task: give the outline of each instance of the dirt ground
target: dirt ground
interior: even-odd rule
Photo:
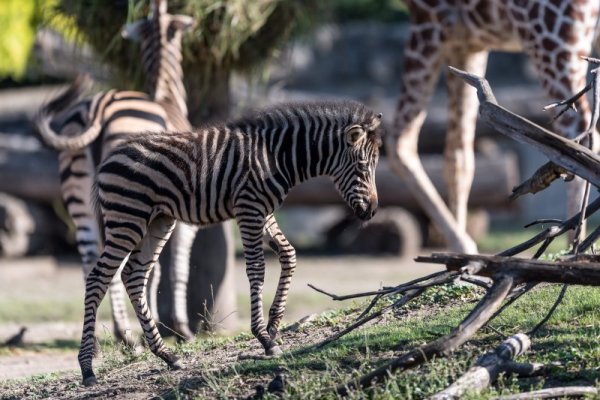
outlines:
[[[0,310],[0,344],[19,331],[21,326],[27,327],[23,347],[12,349],[0,347],[0,380],[11,379],[47,373],[62,373],[78,370],[76,355],[81,326],[80,318],[83,298],[83,280],[76,258],[58,261],[53,258],[44,257],[13,260],[0,260],[0,305],[5,311]],[[376,289],[381,286],[397,284],[438,270],[440,266],[417,264],[409,259],[361,257],[300,257],[298,267],[290,292],[289,305],[285,321],[292,322],[310,314],[351,304],[335,302],[309,288],[306,284],[311,283],[322,289],[340,294]],[[236,282],[238,294],[239,320],[239,331],[249,331],[248,311],[248,285],[242,261],[238,258],[236,268]],[[274,292],[279,268],[275,259],[268,261],[265,290],[267,294]],[[66,320],[59,320],[61,308],[72,310]],[[100,329],[110,332],[110,323],[102,319]],[[37,312],[47,316],[43,321],[32,320]]]

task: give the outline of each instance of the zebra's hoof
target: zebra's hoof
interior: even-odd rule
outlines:
[[[279,338],[279,329],[274,326],[268,326],[267,329],[269,335],[271,339],[271,340],[275,340]]]
[[[275,345],[266,350],[266,355],[276,357],[282,355],[283,353],[279,346]]]
[[[84,386],[88,387],[96,385],[98,383],[96,378],[94,374],[92,373],[91,375],[84,378],[82,382]]]
[[[191,342],[195,340],[195,336],[192,331],[191,331],[187,325],[179,324],[174,328],[174,329],[177,334],[176,336],[178,342]]]
[[[168,365],[171,370],[178,370],[182,369],[182,364],[180,360],[178,359],[174,359],[176,360],[171,361]]]

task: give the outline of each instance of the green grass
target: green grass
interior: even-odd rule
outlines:
[[[283,370],[287,381],[285,398],[334,399],[331,388],[346,382],[417,346],[449,333],[471,310],[481,296],[481,290],[463,286],[445,286],[428,292],[395,314],[389,314],[374,324],[357,330],[320,350],[310,347],[315,340],[302,340],[316,334],[325,336],[346,326],[364,307],[365,303],[353,303],[350,307],[324,313],[294,336],[298,341],[279,359],[222,361],[225,353],[243,353],[256,346],[255,339],[247,332],[232,338],[207,336],[190,343],[176,346],[177,352],[186,359],[195,359],[194,364],[183,377],[166,371],[150,380],[164,398],[213,398],[244,397],[251,394],[257,384],[267,386],[277,370]],[[600,375],[600,288],[570,287],[561,305],[545,326],[532,340],[532,349],[517,361],[553,364],[550,376],[524,379],[504,377],[490,390],[467,398],[482,398],[537,389],[548,383],[554,386],[573,385],[597,385]],[[353,392],[349,398],[396,399],[421,399],[445,388],[469,368],[477,357],[500,343],[503,338],[492,330],[483,329],[449,358],[436,358],[416,369],[394,374],[387,382],[366,392]],[[507,335],[529,330],[545,315],[561,289],[557,286],[549,286],[528,293],[490,324]],[[137,369],[134,376],[143,376],[147,371],[162,367],[161,362],[147,351],[140,355],[123,352],[112,341],[105,341],[103,345],[104,362],[97,372],[101,381],[130,368]],[[45,376],[25,381],[30,391],[48,394],[48,381],[56,381],[56,376]],[[130,382],[135,386],[139,379]]]
[[[254,380],[262,382],[278,368],[284,368],[291,384],[287,393],[292,398],[336,398],[331,394],[323,391],[368,371],[400,353],[450,332],[474,306],[475,293],[465,287],[444,287],[422,298],[410,308],[419,312],[405,319],[388,318],[387,322],[358,330],[319,351],[308,351],[302,347],[277,360],[241,362],[229,367],[226,372],[213,375],[209,381],[220,382],[219,391],[236,396],[234,381]],[[571,287],[562,305],[538,336],[533,339],[533,350],[521,357],[520,361],[549,363],[561,362],[553,369],[552,379],[566,385],[573,383],[595,384],[600,376],[600,325],[598,315],[600,308],[600,289]],[[387,383],[366,393],[355,393],[354,397],[361,398],[367,395],[373,399],[412,398],[423,398],[445,388],[468,368],[476,357],[503,340],[496,333],[484,330],[450,358],[438,358],[415,370],[395,374]],[[542,318],[558,294],[559,288],[549,287],[535,291],[517,302],[491,324],[508,335],[530,329]],[[531,390],[541,387],[544,382],[542,378],[530,379],[503,379],[496,388],[473,398],[484,398],[500,394]],[[323,314],[308,332],[321,326],[335,327],[347,323],[348,309]],[[202,397],[207,395],[203,386],[199,388],[187,388],[183,393]],[[249,338],[246,334],[235,339],[241,344]]]

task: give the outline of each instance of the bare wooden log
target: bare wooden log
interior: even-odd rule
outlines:
[[[510,206],[507,196],[518,182],[518,164],[514,154],[508,153],[497,156],[487,157],[480,156],[476,158],[476,172],[471,193],[469,197],[469,206],[474,207],[496,207],[501,208]],[[380,206],[399,206],[412,211],[421,210],[419,202],[407,188],[403,180],[396,175],[389,167],[387,160],[383,159],[379,163],[377,170],[376,181]],[[298,186],[291,191],[285,201],[285,205],[298,204],[307,205],[342,204],[343,201],[329,178],[315,178]],[[448,196],[443,176],[443,155],[423,155],[422,160],[425,170],[442,197]]]
[[[56,154],[52,151],[41,148],[34,138],[17,135],[0,134],[0,191],[26,199],[49,202],[60,198],[60,193],[58,169],[58,160]]]
[[[428,399],[433,400],[438,400],[457,399],[467,392],[478,393],[492,384],[502,372],[512,372],[510,368],[514,368],[515,364],[512,359],[526,352],[529,348],[531,344],[529,337],[522,332],[509,338],[502,343],[495,349],[487,353],[478,359],[475,366],[471,367],[468,371],[455,382],[447,388],[435,394]],[[529,370],[533,371],[536,369],[532,366]],[[524,369],[518,367],[514,369]]]
[[[16,257],[43,252],[53,251],[57,244],[57,238],[65,238],[67,227],[56,216],[48,206],[28,200],[24,200],[5,193],[0,193],[0,257]],[[58,244],[65,244],[59,239]]]
[[[544,389],[513,395],[494,397],[493,400],[525,400],[554,398],[577,397],[579,398],[588,395],[598,395],[599,393],[598,389],[594,387],[578,386],[574,386],[570,387],[561,387]]]
[[[600,264],[586,261],[548,261],[527,259],[512,257],[491,256],[483,255],[468,255],[449,253],[437,253],[427,257],[422,256],[415,258],[417,262],[445,264],[449,270],[460,270],[464,267],[475,262],[481,265],[477,275],[489,277],[494,277],[499,274],[513,276],[516,283],[533,282],[542,282],[600,286]]]
[[[354,381],[336,388],[337,393],[343,396],[348,395],[349,391],[357,387],[366,388],[387,378],[392,371],[403,370],[417,366],[436,356],[445,356],[471,338],[489,319],[500,306],[513,287],[514,279],[509,275],[503,275],[498,278],[485,296],[457,328],[447,335],[417,348],[363,376],[358,381]]]
[[[450,71],[458,75],[469,84],[477,89],[478,96],[480,103],[479,114],[483,120],[500,132],[518,141],[532,145],[548,157],[551,161],[576,175],[581,177],[597,187],[600,187],[600,157],[588,148],[578,144],[573,141],[556,134],[498,105],[487,80],[449,66]]]

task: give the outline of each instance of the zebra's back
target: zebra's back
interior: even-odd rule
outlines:
[[[242,167],[246,161],[242,151],[244,141],[241,133],[235,133],[225,130],[209,130],[192,132],[148,134],[136,139],[126,141],[112,152],[101,165],[98,172],[99,199],[105,212],[130,213],[132,207],[136,209],[138,218],[148,221],[155,213],[162,213],[187,223],[205,225],[216,223],[232,218],[235,193],[233,188],[239,187],[243,181],[246,169]],[[107,203],[107,198],[112,199]]]

